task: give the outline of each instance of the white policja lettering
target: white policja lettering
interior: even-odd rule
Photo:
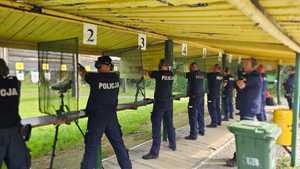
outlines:
[[[173,80],[173,77],[171,76],[162,76],[162,80]]]
[[[119,82],[109,83],[101,83],[100,81],[99,85],[99,89],[109,90],[119,88]]]
[[[14,96],[18,96],[18,93],[16,89],[14,88],[9,88],[7,89],[0,89],[0,95],[1,97]]]

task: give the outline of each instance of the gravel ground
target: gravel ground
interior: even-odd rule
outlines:
[[[199,169],[237,169],[237,167],[233,167],[233,168],[225,166],[227,160],[233,157],[233,154],[235,150],[235,144],[233,141],[232,143],[225,147],[218,153],[215,155],[209,160],[202,165]],[[278,163],[277,169],[293,169],[289,167],[285,167],[289,165],[288,155],[286,151],[280,146],[277,146],[277,158],[278,160],[277,165]],[[298,167],[297,169],[299,169]]]

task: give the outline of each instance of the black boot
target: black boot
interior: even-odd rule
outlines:
[[[158,157],[158,155],[154,155],[154,154],[149,153],[145,155],[142,157],[142,158],[146,160],[153,159],[157,159]]]
[[[209,124],[211,125],[208,125],[205,127],[210,128],[217,128],[217,125],[213,124]]]
[[[197,137],[196,137],[189,135],[190,136],[186,136],[185,139],[188,140],[197,140]]]
[[[176,151],[176,145],[169,145],[169,148],[174,151]]]

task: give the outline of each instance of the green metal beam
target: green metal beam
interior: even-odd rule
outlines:
[[[296,56],[296,72],[295,87],[294,92],[293,111],[293,121],[292,140],[292,145],[291,162],[291,166],[294,167],[298,166],[299,165],[299,161],[298,140],[299,120],[299,113],[300,109],[299,105],[300,99],[300,53],[297,53]]]
[[[277,104],[280,105],[281,105],[281,77],[280,79],[281,75],[282,65],[278,65],[277,70],[277,81],[276,85],[277,95]]]
[[[165,58],[172,67],[173,65],[174,58],[173,51],[173,41],[171,40],[166,40],[165,43]],[[167,141],[168,134],[167,133],[166,119],[163,119],[163,141]],[[172,113],[172,117],[173,118],[173,115]],[[174,120],[172,119],[172,121]]]
[[[173,48],[174,44],[172,40],[166,40],[165,43],[165,58],[169,63],[169,65],[170,63],[172,67],[173,66],[174,56],[173,52]]]
[[[96,169],[102,169],[103,168],[102,165],[102,147],[101,142],[98,147],[97,156],[97,158]]]

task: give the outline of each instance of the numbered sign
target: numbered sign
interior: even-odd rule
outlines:
[[[265,64],[266,70],[270,71],[274,68],[273,67],[271,64],[267,64],[266,66]]]
[[[219,62],[223,61],[222,60],[223,52],[219,52],[218,59]]]
[[[85,22],[83,30],[83,44],[92,45],[97,45],[97,25],[90,24],[86,24]]]
[[[49,64],[45,63],[43,63],[42,66],[42,70],[49,70]]]
[[[146,50],[147,41],[146,36],[146,34],[138,34],[138,45],[141,50]]]
[[[19,81],[23,81],[24,79],[24,72],[22,71],[16,71],[16,76]]]
[[[61,71],[67,71],[68,68],[66,64],[62,64],[61,67]]]
[[[187,56],[188,54],[188,47],[187,43],[183,43],[182,46],[182,56]]]
[[[16,68],[16,70],[24,70],[24,63],[20,62],[16,62],[15,66]]]
[[[238,64],[241,64],[242,58],[243,57],[239,57],[238,60]]]
[[[206,58],[207,54],[207,48],[203,48],[203,52],[202,50],[203,54],[203,58]]]
[[[228,63],[232,63],[232,55],[228,55]]]
[[[51,73],[49,72],[45,72],[44,75],[44,77],[46,81],[50,81],[51,79]]]
[[[31,79],[32,83],[38,83],[39,81],[39,72],[37,72],[33,71],[32,73],[31,71]]]

